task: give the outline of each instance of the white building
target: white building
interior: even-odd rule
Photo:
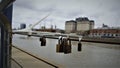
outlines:
[[[75,32],[76,30],[76,21],[70,20],[71,21],[66,21],[65,26],[65,32],[68,33]]]
[[[66,33],[71,33],[72,32],[76,33],[83,34],[87,31],[88,31],[94,28],[94,21],[92,20],[90,20],[86,17],[78,17],[80,18],[76,18],[76,21],[72,20],[70,21],[66,21],[65,25],[65,29]]]
[[[94,28],[94,21],[92,20],[90,20],[86,17],[78,17],[80,18],[76,18],[77,25],[77,29],[78,33],[80,31],[82,31],[82,32],[90,30]]]

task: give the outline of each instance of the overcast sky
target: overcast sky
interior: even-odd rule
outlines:
[[[101,27],[101,26],[103,23],[112,27],[120,27],[120,0],[17,0],[14,2],[13,21],[13,28],[16,27],[17,27],[21,24],[19,23],[26,23],[27,25],[36,23],[38,21],[45,16],[50,13],[52,14],[44,20],[38,25],[35,27],[38,28],[41,26],[46,25],[46,27],[50,27],[51,24],[57,26],[57,28],[64,29],[65,27],[65,21],[71,20],[75,20],[75,18],[82,17],[87,17],[91,20],[94,20],[95,22],[95,27]]]

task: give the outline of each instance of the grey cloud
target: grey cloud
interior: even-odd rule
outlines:
[[[114,26],[118,25],[119,27],[120,23],[119,25],[120,19],[119,21],[120,15],[120,11],[119,6],[120,0],[16,0],[16,3],[14,5],[14,12],[13,14],[14,18],[13,22],[14,24],[19,21],[19,23],[21,22],[25,22],[29,24],[30,23],[37,21],[46,15],[47,13],[52,12],[52,13],[48,18],[43,21],[48,22],[50,22],[51,21],[56,23],[56,25],[60,25],[60,22],[62,26],[60,27],[63,29],[66,20],[75,19],[76,17],[85,16],[90,18],[91,19],[95,20],[96,24],[95,26],[99,26],[101,23],[105,23],[111,26],[113,26],[110,24],[114,24]]]
[[[30,8],[31,10],[32,7],[31,3],[30,5],[31,1],[23,0],[18,0],[13,4],[16,6],[23,8]]]

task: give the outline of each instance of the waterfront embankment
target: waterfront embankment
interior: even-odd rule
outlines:
[[[120,38],[105,38],[93,37],[83,37],[81,41],[91,42],[104,43],[116,44],[120,44]]]
[[[12,68],[58,68],[58,66],[50,63],[44,59],[39,58],[21,49],[15,46],[12,46],[12,65],[11,63]]]

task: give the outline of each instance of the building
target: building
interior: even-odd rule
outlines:
[[[102,38],[100,37],[105,38],[120,38],[120,28],[118,27],[109,27],[108,25],[102,24],[102,27],[95,29],[90,30],[89,33],[89,37],[99,37]]]
[[[86,33],[88,31],[94,28],[94,21],[92,20],[90,20],[86,17],[78,17],[80,18],[76,18],[75,22],[74,20],[66,21],[65,25],[65,29],[66,33],[72,33],[70,32],[74,33],[73,32],[75,33],[82,34],[82,35]]]
[[[94,21],[92,20],[90,20],[86,17],[78,17],[80,18],[76,18],[77,26],[77,32],[82,32],[90,30],[94,28]]]
[[[76,21],[72,20],[68,21],[66,21],[65,26],[65,32],[68,33],[72,33],[76,31]]]
[[[95,25],[94,20],[90,20],[89,23],[90,21],[90,30],[93,29],[94,29],[94,23]]]
[[[20,23],[20,29],[22,29],[26,28],[26,24],[22,23],[21,25]]]
[[[120,29],[92,29],[94,30],[90,30],[89,37],[96,37],[109,38],[120,38]]]

